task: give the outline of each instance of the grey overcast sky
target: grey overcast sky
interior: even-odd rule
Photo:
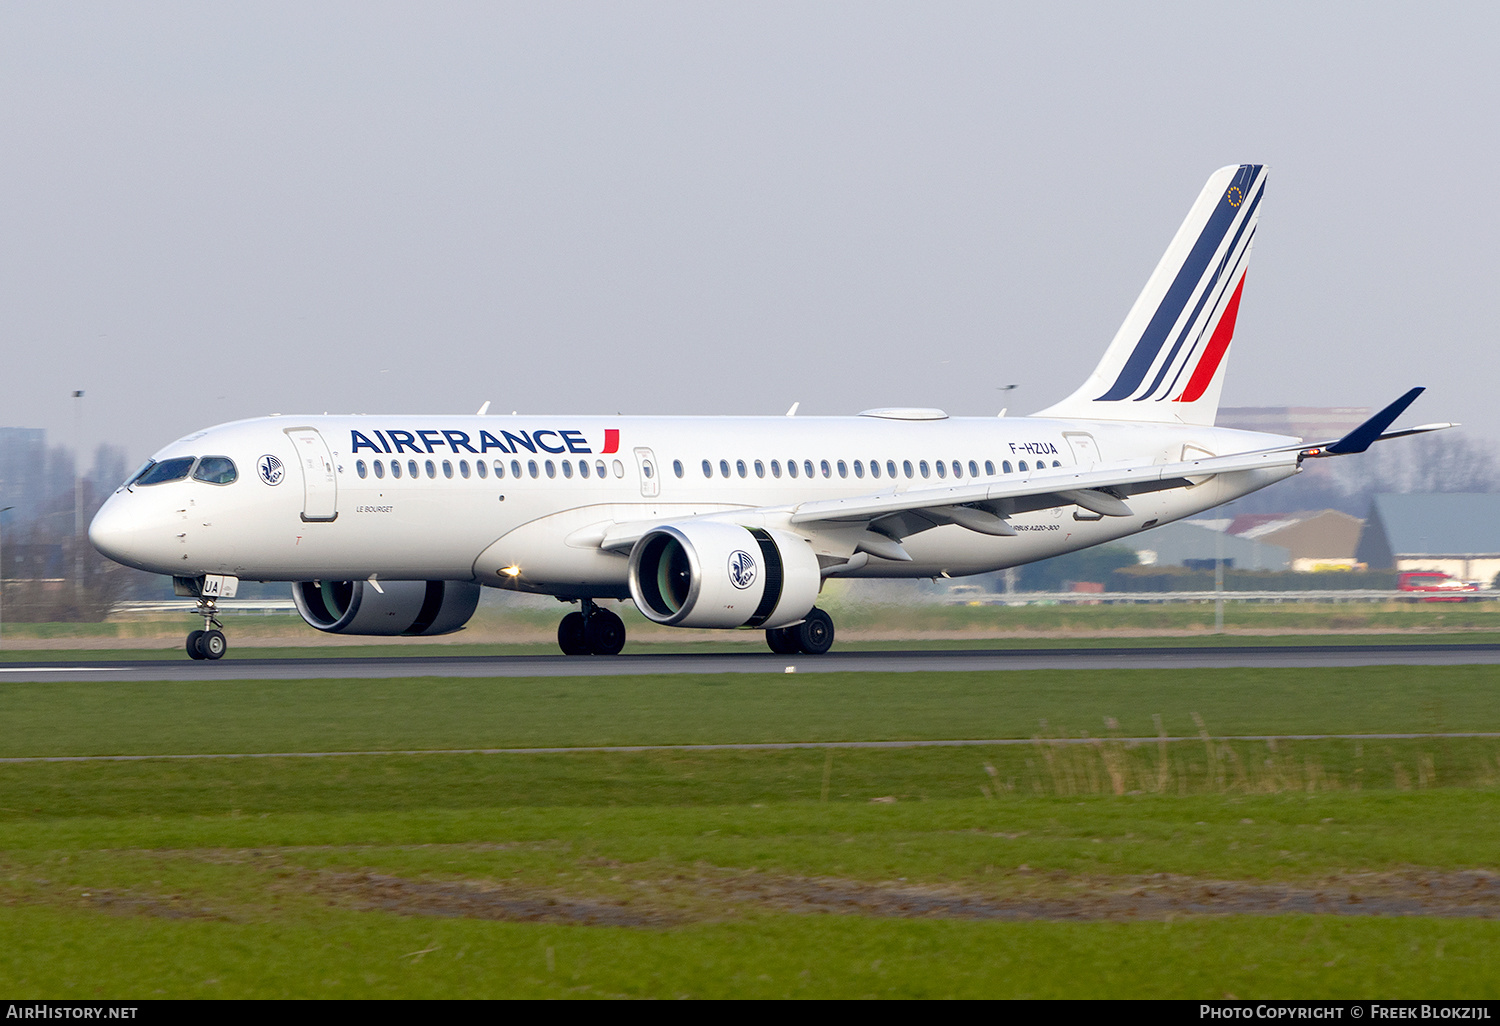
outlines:
[[[55,442],[73,441],[72,389],[87,390],[84,443],[118,442],[136,459],[203,425],[273,412],[470,413],[490,399],[496,412],[689,413],[843,414],[884,405],[938,406],[966,416],[1035,410],[1069,393],[1093,366],[1210,171],[1227,163],[1264,162],[1273,168],[1223,395],[1225,405],[1381,405],[1415,383],[1431,387],[1406,421],[1461,420],[1484,436],[1500,435],[1494,330],[1500,230],[1496,184],[1500,4],[573,3],[40,3],[0,1],[0,424],[46,427]]]

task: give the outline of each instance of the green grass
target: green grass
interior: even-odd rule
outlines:
[[[1500,731],[1500,667],[1410,667],[1303,669],[1122,670],[1105,674],[1068,671],[890,674],[726,674],[625,677],[159,682],[132,683],[0,682],[0,756],[403,750],[414,749],[1026,737],[1039,733],[1103,734],[1111,717],[1126,736],[1156,736],[1158,714],[1169,735],[1196,736],[1196,712],[1214,734]]]
[[[1482,666],[1383,669],[612,678],[0,685],[0,754],[9,757],[136,753],[250,752],[996,736],[1036,739],[1020,746],[490,755],[447,754],[0,764],[0,992],[30,997],[1023,996],[1056,997],[1500,997],[1492,963],[1500,919],[1433,915],[1171,914],[1096,921],[976,919],[906,911],[910,894],[1079,907],[1138,888],[1255,887],[1413,894],[1445,874],[1490,872],[1500,854],[1500,740],[1221,742],[1198,738],[1197,715],[1214,734],[1500,730],[1499,670]],[[1130,745],[1115,737],[1157,734],[1154,716],[1189,741]],[[603,909],[625,925],[588,925],[576,911]],[[817,904],[825,886],[868,904]],[[1062,745],[1086,730],[1098,743]]]

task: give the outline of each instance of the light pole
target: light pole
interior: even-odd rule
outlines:
[[[3,552],[3,532],[0,532],[0,607],[3,607],[3,587],[4,575]],[[13,509],[15,506],[7,506],[0,509],[0,525],[3,525],[3,514]],[[3,615],[0,615],[0,624],[3,624]]]

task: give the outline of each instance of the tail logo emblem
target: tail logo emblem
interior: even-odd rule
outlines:
[[[1229,189],[1226,195],[1226,200],[1231,207],[1238,207],[1243,200],[1244,196],[1243,192],[1238,185],[1232,185]]]

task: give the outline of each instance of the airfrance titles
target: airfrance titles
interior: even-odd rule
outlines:
[[[356,454],[364,450],[376,453],[395,454],[405,453],[428,454],[446,449],[456,455],[463,453],[481,455],[494,451],[510,454],[522,451],[558,454],[595,454],[583,432],[569,429],[546,429],[513,431],[501,429],[496,433],[482,429],[475,438],[470,432],[448,429],[385,429],[366,432],[351,430],[350,452]],[[620,431],[606,428],[599,454],[611,454],[618,452]]]

